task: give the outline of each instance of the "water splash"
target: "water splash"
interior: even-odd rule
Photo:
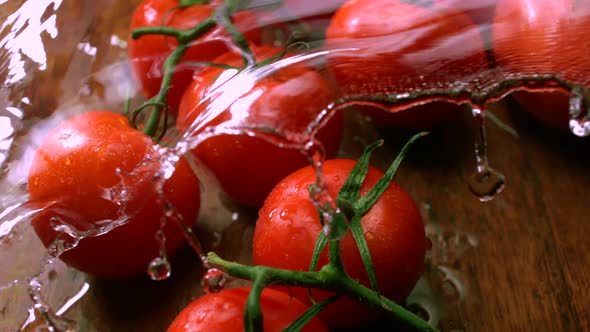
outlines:
[[[30,298],[33,302],[33,306],[29,310],[29,315],[27,319],[23,324],[19,330],[23,332],[32,331],[65,332],[75,332],[77,329],[77,324],[73,321],[63,318],[56,314],[44,300],[41,292],[42,288],[42,283],[36,276],[29,281],[29,286],[28,291]]]
[[[29,61],[36,63],[40,70],[45,70],[47,67],[47,56],[42,38],[45,32],[49,34],[51,38],[55,38],[58,34],[56,23],[57,16],[56,13],[63,0],[37,0],[35,1],[25,1],[20,8],[7,17],[0,29],[3,33],[9,27],[9,31],[0,42],[0,47],[8,51],[10,55],[9,71],[6,79],[3,85],[9,86],[18,82],[28,77],[27,73],[32,72],[27,67],[30,63]],[[52,5],[52,14],[44,21],[41,20]]]

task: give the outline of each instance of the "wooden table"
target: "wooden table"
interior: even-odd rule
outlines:
[[[590,163],[590,141],[547,129],[509,103],[495,105],[491,111],[519,133],[517,138],[488,122],[490,164],[507,177],[505,190],[492,201],[483,204],[469,192],[467,181],[475,168],[473,134],[465,117],[458,117],[452,124],[436,131],[413,149],[395,178],[420,204],[426,222],[441,229],[448,238],[447,245],[452,245],[458,231],[460,244],[465,251],[457,260],[437,256],[436,261],[462,278],[465,289],[463,301],[454,294],[441,297],[445,313],[440,327],[446,331],[590,331],[590,275],[589,214],[590,177],[585,173]],[[36,74],[24,92],[32,101],[31,115],[46,116],[69,101],[79,99],[79,87],[87,94],[104,95],[103,87],[88,78],[91,73],[117,60],[124,60],[124,51],[110,44],[126,38],[130,12],[138,1],[79,1],[65,0],[57,12],[59,34],[55,40],[44,36],[48,57],[47,70]],[[179,310],[200,293],[201,269],[194,254],[187,247],[173,261],[174,271],[171,279],[155,283],[144,278],[118,282],[89,279],[90,291],[64,315],[80,322],[81,330],[102,331],[163,331]],[[236,211],[240,217],[223,231],[221,242],[216,245],[216,236],[207,232],[201,232],[206,248],[215,250],[223,257],[249,263],[250,243],[256,212],[226,203],[221,213],[226,217]],[[383,136],[387,145],[379,151],[374,164],[383,169],[395,155],[409,133],[350,124],[358,120],[358,115],[350,114],[341,157],[356,157],[365,144]],[[8,331],[26,318],[27,301],[22,286],[0,293],[0,331]],[[84,277],[58,267],[57,281],[50,283],[45,290],[48,298],[59,306],[85,282]],[[2,271],[15,272],[16,262],[34,264],[39,258],[15,245],[10,257],[0,255]],[[85,55],[76,49],[81,41],[99,50],[96,58]],[[206,208],[201,224],[212,224],[217,212]],[[436,281],[437,266],[432,266],[429,278]],[[449,285],[438,287],[433,287],[444,295]],[[44,20],[53,13],[51,7],[45,12]],[[478,244],[473,246],[466,240],[468,236]],[[2,8],[17,7],[13,1]],[[435,241],[435,253],[442,243]],[[34,241],[30,234],[23,241]],[[214,197],[209,204],[219,203]]]

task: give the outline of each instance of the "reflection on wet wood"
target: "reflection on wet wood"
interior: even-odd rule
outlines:
[[[590,194],[590,179],[587,175],[590,142],[544,128],[514,107],[502,104],[495,107],[494,113],[520,133],[518,139],[489,123],[489,157],[491,166],[504,173],[508,182],[503,192],[491,202],[481,203],[469,192],[467,181],[475,167],[472,136],[465,119],[460,117],[449,126],[436,131],[413,149],[396,178],[421,205],[426,220],[450,231],[466,232],[478,239],[478,246],[469,250],[448,268],[460,271],[466,287],[465,301],[450,297],[443,300],[447,307],[441,328],[446,331],[575,331],[590,330],[590,276],[587,271],[590,254],[587,243],[590,227],[587,222],[590,210],[586,195]],[[38,73],[27,93],[31,96],[35,116],[46,116],[66,101],[76,97],[84,77],[120,56],[102,52],[92,64],[71,46],[81,40],[100,50],[108,47],[111,34],[125,40],[130,12],[137,1],[63,1],[58,15],[59,35],[54,41],[45,36],[49,60],[47,70]],[[178,311],[192,299],[199,296],[202,271],[194,254],[187,248],[173,259],[174,273],[170,280],[158,283],[142,278],[118,282],[89,279],[91,290],[67,316],[79,321],[83,330],[102,331],[163,331]],[[395,155],[409,133],[349,124],[342,152],[343,157],[356,157],[367,143],[382,136],[387,145],[377,153],[373,164],[383,169]],[[231,211],[239,212],[240,218],[222,233],[222,242],[215,249],[225,258],[249,261],[249,243],[257,211],[244,211],[232,206]],[[203,237],[209,245],[217,240],[214,235],[203,233]],[[4,303],[10,292],[0,293],[0,303]],[[51,294],[59,293],[60,288],[47,290]],[[0,311],[1,319],[24,319],[7,317]],[[12,268],[10,259],[2,269]],[[27,258],[27,253],[22,253],[18,260]]]

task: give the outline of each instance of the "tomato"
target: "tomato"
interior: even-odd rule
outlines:
[[[132,63],[134,72],[140,83],[144,94],[148,97],[156,95],[160,90],[163,74],[163,63],[177,44],[175,38],[158,35],[145,35],[136,40],[130,37],[128,44],[128,55]],[[142,27],[151,27],[164,26],[182,29],[193,28],[206,19],[212,14],[219,1],[215,1],[207,5],[195,5],[182,9],[178,8],[180,0],[144,0],[134,11],[131,22],[130,31]],[[214,58],[228,51],[229,47],[223,39],[229,38],[221,27],[216,27],[193,43],[183,57],[182,62],[195,62],[210,61]],[[190,82],[193,72],[202,68],[193,66],[189,63],[177,68],[171,84],[172,88],[167,94],[167,103],[171,106],[172,111],[176,111],[183,91]],[[245,11],[234,14],[233,20],[236,27],[245,34],[246,38],[253,42],[258,42],[260,38],[260,32],[257,26],[255,14],[251,12]]]
[[[567,131],[569,128],[569,122],[570,118],[569,111],[569,101],[570,97],[565,93],[559,92],[538,92],[518,91],[511,94],[511,95],[523,108],[526,111],[544,124],[552,128],[562,131]]]
[[[488,67],[484,44],[479,31],[470,18],[460,11],[442,7],[426,6],[416,1],[384,0],[377,1],[365,0],[349,0],[335,14],[326,32],[326,44],[330,49],[351,48],[355,50],[334,52],[329,56],[329,68],[341,87],[343,95],[382,95],[451,86],[455,82],[471,83]],[[379,120],[395,126],[412,129],[422,129],[439,125],[461,109],[455,105],[445,105],[441,101],[417,106],[410,109],[390,108],[391,113],[412,112],[403,117],[399,114],[392,114],[390,120]]]
[[[339,7],[347,1],[345,0],[334,0],[312,1],[290,0],[284,0],[286,11],[291,17],[298,19],[306,23],[311,30],[326,29],[332,16]]]
[[[503,0],[498,3],[493,29],[493,51],[498,69],[507,76],[555,75],[570,82],[590,86],[590,63],[586,60],[590,50],[590,43],[586,37],[586,32],[590,27],[590,1],[562,0],[551,1],[535,0]],[[568,129],[568,98],[564,93],[552,92],[516,92],[513,96],[523,104],[524,108],[543,121],[556,128]]]
[[[260,10],[263,21],[283,22],[295,20],[299,20],[308,23],[319,23],[319,22],[330,18],[334,13],[346,0],[332,0],[316,1],[294,0],[283,0],[283,3],[278,7],[274,6],[270,7],[271,11]],[[255,1],[251,6],[261,6],[267,2],[262,0],[260,4]],[[272,15],[268,15],[270,11]]]
[[[244,331],[244,322],[243,313],[250,288],[234,288],[215,293],[209,293],[195,300],[182,310],[168,328],[167,332],[207,332]],[[282,331],[308,309],[306,305],[286,294],[273,289],[264,289],[260,299],[261,308],[263,315],[265,332],[275,332]],[[315,318],[301,330],[305,332],[323,332],[328,330],[319,319]]]
[[[284,0],[285,5],[289,13],[294,17],[298,18],[317,17],[327,15],[332,15],[340,6],[346,2],[346,0],[335,0],[313,1],[289,0]]]
[[[236,100],[214,120],[206,126],[218,125],[226,121],[235,121],[234,126],[262,126],[275,129],[285,134],[300,134],[334,98],[331,86],[320,74],[312,69],[300,66],[293,66],[279,71],[255,83],[251,89]],[[221,134],[204,141],[193,150],[193,154],[209,168],[219,181],[221,186],[230,198],[241,204],[252,206],[260,206],[275,184],[290,173],[308,164],[307,158],[298,150],[279,147],[261,138],[245,135]],[[225,72],[221,69],[210,67],[197,74],[182,99],[179,111],[177,125],[181,132],[185,132],[200,114],[210,105],[202,100],[219,84],[218,77],[224,73],[220,80],[226,79],[228,74],[233,75],[235,71]],[[328,156],[333,156],[339,147],[341,141],[343,122],[342,115],[337,112],[319,132],[316,137],[323,145]],[[284,49],[267,46],[252,48],[258,62],[280,53]],[[235,53],[228,53],[214,60],[215,62],[236,66],[242,65],[241,56]]]
[[[436,0],[435,3],[437,6],[450,8],[462,10],[470,16],[476,24],[484,25],[488,25],[492,23],[494,17],[495,7],[498,1],[499,0],[474,0],[470,1],[456,0]]]
[[[118,219],[120,207],[114,199],[109,199],[109,195],[118,194],[110,191],[123,181],[125,192],[117,191],[127,199],[123,212],[131,217],[125,224],[103,235],[81,239],[77,247],[62,254],[60,258],[69,265],[87,273],[103,278],[122,278],[132,276],[146,271],[148,263],[159,255],[159,246],[155,238],[164,212],[154,189],[153,180],[156,171],[155,167],[141,167],[134,173],[130,173],[145,160],[156,160],[158,154],[151,139],[141,132],[130,127],[126,118],[118,114],[102,111],[92,111],[70,118],[50,132],[34,155],[28,178],[28,191],[33,205],[38,208],[50,205],[33,218],[32,226],[46,247],[52,244],[58,235],[51,225],[62,222],[79,231],[90,231],[106,225],[104,221]],[[178,211],[187,225],[193,225],[198,214],[200,203],[199,182],[186,161],[182,158],[173,174],[163,187],[165,197]],[[184,244],[184,238],[173,222],[169,221],[164,229],[167,253],[173,255]]]
[[[415,202],[398,184],[391,183],[385,192],[362,219],[362,225],[375,270],[381,293],[385,296],[401,304],[412,290],[423,271],[426,251],[428,244],[420,214]],[[259,212],[253,240],[253,257],[255,264],[306,272],[309,268],[315,244],[322,229],[318,213],[309,196],[308,187],[316,182],[313,167],[308,166],[293,173],[280,182],[272,191]],[[350,327],[359,325],[374,317],[370,310],[347,298],[341,298],[320,312],[320,317],[331,327]],[[366,271],[352,235],[348,233],[341,241],[342,260],[346,271],[350,276],[366,286],[370,285]],[[323,171],[330,194],[335,197],[355,164],[354,160],[334,159],[325,162]],[[361,189],[361,197],[380,180],[383,172],[371,167]],[[293,295],[305,303],[310,303],[306,288],[292,288]],[[334,294],[320,290],[313,290],[314,298],[319,301]],[[327,247],[319,259],[318,269],[328,262]]]

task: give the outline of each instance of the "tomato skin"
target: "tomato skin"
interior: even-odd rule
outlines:
[[[474,0],[470,1],[456,0],[435,0],[435,5],[441,7],[445,7],[455,9],[459,9],[463,11],[473,19],[474,23],[480,25],[484,25],[491,24],[494,18],[495,8],[498,0]]]
[[[239,135],[221,134],[208,139],[203,142],[191,152],[212,171],[229,197],[240,204],[259,207],[273,187],[286,175],[308,164],[307,158],[299,151],[295,149],[281,148],[258,137]],[[216,119],[206,125],[217,125],[227,120],[239,118],[239,125],[244,126],[261,125],[285,132],[298,133],[303,131],[334,98],[331,86],[320,74],[311,69],[299,66],[284,69],[257,82],[250,91],[238,99]],[[203,98],[211,91],[211,85],[224,70],[210,67],[195,75],[193,82],[187,89],[180,106],[177,125],[181,132],[185,132],[197,116],[207,109],[207,103],[202,103]],[[343,127],[342,113],[338,112],[318,131],[317,138],[322,143],[328,156],[334,156],[340,145]],[[284,49],[267,46],[253,47],[253,52],[258,60],[264,59],[282,52]],[[235,66],[242,66],[242,58],[234,53],[227,53],[214,61]]]
[[[569,97],[567,94],[559,92],[539,92],[517,91],[510,95],[523,107],[523,109],[547,126],[564,132],[569,130],[569,122],[570,118],[569,113]]]
[[[209,293],[195,300],[182,310],[168,328],[167,332],[207,332],[244,331],[244,322],[243,313],[250,288],[235,288],[224,290],[218,293]],[[264,320],[264,332],[278,332],[283,330],[292,322],[305,312],[307,306],[286,294],[273,289],[263,289],[260,302]],[[327,332],[328,330],[319,319],[315,318],[301,330],[305,332]]]
[[[500,0],[497,6],[496,15],[494,19],[492,45],[497,68],[506,76],[514,76],[555,75],[569,82],[590,86],[590,64],[586,60],[590,50],[590,43],[585,35],[590,27],[590,0],[560,0],[553,1],[533,0]],[[533,115],[550,126],[564,130],[568,128],[569,110],[566,94],[547,92],[514,92],[514,97]]]
[[[141,85],[142,91],[146,97],[155,96],[160,90],[163,73],[163,63],[172,52],[177,43],[174,38],[157,35],[146,35],[136,39],[129,37],[128,46],[128,56],[132,62],[134,72]],[[208,5],[196,5],[179,9],[179,0],[144,0],[135,10],[132,17],[130,28],[131,33],[135,28],[166,26],[181,29],[188,29],[194,27],[209,17],[220,1],[214,1]],[[215,27],[191,45],[182,58],[182,62],[191,62],[210,61],[214,58],[228,51],[228,47],[220,37],[229,38],[222,28]],[[173,112],[177,111],[180,99],[194,72],[202,68],[188,66],[177,68],[171,83],[172,88],[167,93],[167,101]],[[261,33],[257,25],[255,13],[244,11],[235,14],[232,19],[236,27],[243,32],[248,40],[255,43],[259,42]]]
[[[483,40],[478,28],[467,15],[456,9],[432,6],[428,7],[412,1],[388,0],[377,1],[365,0],[349,0],[335,14],[326,32],[326,43],[329,48],[357,48],[357,50],[345,52],[334,52],[329,58],[329,68],[341,88],[344,95],[380,95],[392,93],[404,93],[426,88],[430,89],[457,81],[469,82],[488,69],[488,64]],[[437,126],[449,118],[436,113],[447,113],[451,116],[460,110],[460,106],[450,105],[441,106],[443,102],[435,102],[404,109],[392,107],[390,112],[417,112],[414,117],[411,113],[406,116],[392,115],[390,120],[382,120],[386,115],[377,118],[385,124],[411,129],[422,129]],[[357,109],[367,109],[366,105]],[[455,108],[455,112],[447,111]]]
[[[51,202],[56,203],[34,216],[32,223],[35,231],[45,246],[49,246],[58,235],[50,225],[53,217],[58,217],[78,230],[85,231],[96,229],[100,220],[117,219],[119,207],[105,197],[108,190],[122,182],[116,170],[121,169],[124,174],[131,172],[146,158],[153,160],[158,157],[152,140],[141,132],[130,127],[126,118],[118,114],[102,111],[92,111],[70,118],[50,132],[35,154],[29,174],[28,189],[33,206],[39,208]],[[83,238],[75,248],[65,252],[59,257],[69,265],[82,271],[103,278],[124,278],[144,273],[150,260],[159,256],[159,246],[155,238],[163,212],[153,188],[154,168],[141,168],[138,172],[123,178],[130,195],[124,211],[131,216],[127,223],[101,236]],[[181,159],[174,173],[164,185],[164,195],[183,217],[186,224],[192,226],[198,214],[200,203],[199,183],[185,159]],[[172,256],[185,242],[182,234],[171,220],[164,228],[167,253]]]
[[[423,271],[426,250],[428,243],[419,211],[414,201],[399,185],[392,183],[362,220],[364,232],[374,265],[381,293],[385,296],[401,304],[412,290]],[[259,213],[253,240],[253,257],[255,264],[307,272],[309,268],[313,251],[318,235],[322,230],[317,210],[310,200],[307,188],[315,182],[315,175],[312,167],[306,167],[291,174],[278,184],[269,195]],[[345,297],[325,308],[320,315],[323,321],[332,328],[356,327],[374,317],[371,310]],[[362,260],[352,236],[349,232],[341,241],[342,260],[346,271],[350,276],[365,285],[370,286]],[[356,162],[352,160],[335,159],[326,161],[323,170],[330,194],[335,197]],[[374,186],[383,173],[371,167],[361,190],[361,196]],[[304,303],[310,304],[306,288],[292,288],[293,295]],[[315,300],[327,299],[332,293],[314,289],[313,293]],[[319,259],[318,269],[328,262],[327,247]]]

